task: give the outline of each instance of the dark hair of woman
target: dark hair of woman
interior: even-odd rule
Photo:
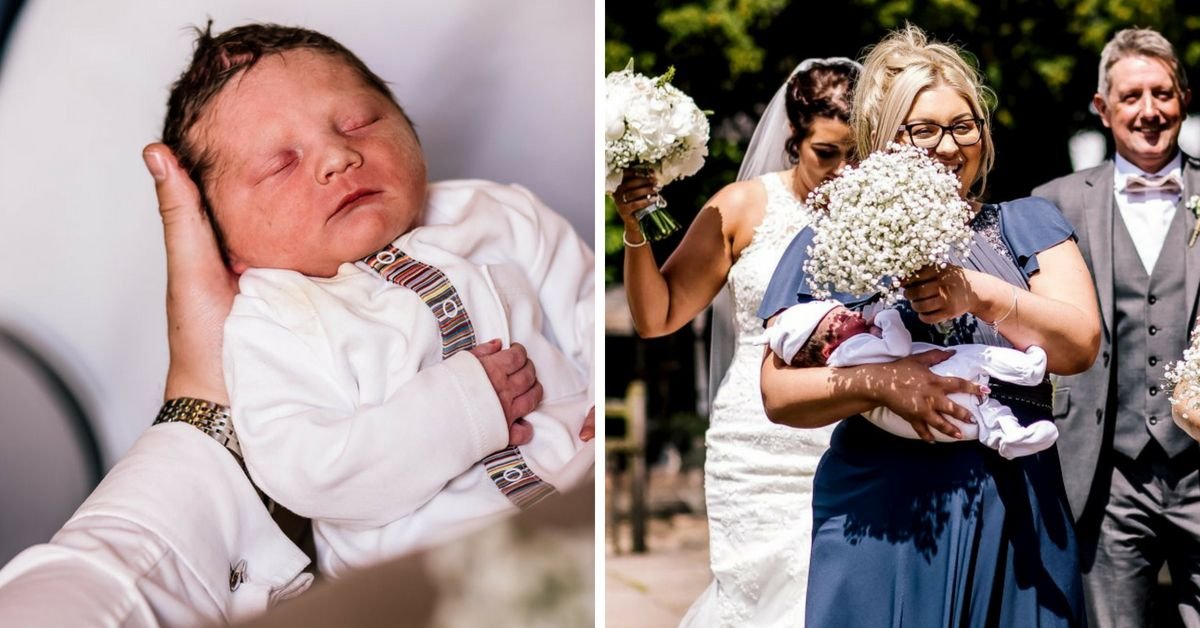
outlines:
[[[789,80],[787,86],[786,109],[788,119],[792,127],[792,133],[784,147],[793,164],[799,159],[799,148],[802,141],[808,136],[813,119],[817,117],[830,117],[849,123],[852,98],[852,89],[858,70],[847,64],[815,64],[809,69],[796,72]]]

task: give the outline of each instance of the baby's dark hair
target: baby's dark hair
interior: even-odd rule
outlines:
[[[858,76],[858,70],[848,63],[824,63],[816,62],[808,69],[796,72],[787,82],[785,105],[788,119],[792,126],[792,133],[785,144],[785,150],[793,163],[799,160],[800,143],[809,135],[814,117],[831,117],[849,123],[853,88]]]
[[[830,311],[822,320],[807,340],[799,349],[793,359],[791,365],[804,368],[826,366],[831,351],[836,348],[832,345],[838,338],[838,333],[845,323],[845,319],[858,316],[854,311],[843,308],[839,308]]]
[[[309,50],[329,55],[343,62],[369,86],[388,98],[412,126],[410,121],[385,82],[375,74],[355,55],[335,40],[323,34],[307,29],[270,24],[249,24],[236,27],[214,36],[210,19],[204,29],[195,28],[196,36],[191,62],[170,90],[161,141],[170,148],[199,190],[204,207],[215,229],[224,253],[223,238],[210,206],[203,181],[213,165],[213,155],[206,147],[197,145],[194,138],[189,138],[189,132],[198,122],[209,104],[232,78],[253,67],[264,57],[293,50]]]

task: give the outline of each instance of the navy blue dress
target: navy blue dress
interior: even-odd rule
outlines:
[[[814,481],[814,521],[806,625],[817,627],[1084,626],[1085,620],[1073,526],[1063,487],[1056,448],[1010,461],[976,441],[933,444],[893,436],[858,415],[839,422]],[[1036,254],[1074,236],[1072,228],[1053,205],[1041,198],[984,206],[972,223],[974,234],[969,255],[957,264],[997,276],[1023,288],[1037,268]],[[759,313],[765,319],[793,304],[813,299],[802,267],[813,232],[806,228],[789,246],[772,278]],[[949,324],[924,325],[904,301],[898,306],[914,339],[946,346],[971,342],[1010,347],[1005,339],[967,314]],[[833,297],[868,314],[882,307],[873,299],[840,294]],[[1049,418],[1051,412],[1031,406],[1010,405],[1022,423]]]

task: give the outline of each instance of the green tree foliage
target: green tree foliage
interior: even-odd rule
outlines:
[[[907,21],[921,26],[937,38],[960,45],[973,58],[997,97],[993,126],[998,153],[996,168],[989,180],[991,198],[1001,200],[1024,196],[1035,185],[1071,171],[1066,141],[1083,129],[1100,129],[1099,119],[1087,110],[1096,86],[1100,50],[1113,33],[1128,26],[1154,27],[1175,43],[1186,65],[1200,64],[1200,3],[1147,0],[846,0],[839,2],[786,2],[782,0],[710,0],[679,2],[607,3],[605,71],[621,70],[632,57],[639,71],[657,75],[673,64],[677,71],[674,83],[694,98],[701,108],[713,110],[711,156],[697,176],[673,184],[665,191],[673,213],[685,225],[715,191],[735,178],[740,159],[762,108],[794,66],[807,57],[845,56],[860,57],[865,48]],[[607,281],[620,281],[620,226],[610,206],[606,239]],[[656,255],[666,256],[679,237],[655,246]]]

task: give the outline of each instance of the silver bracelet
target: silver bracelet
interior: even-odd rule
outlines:
[[[633,243],[629,241],[627,236],[627,232],[623,231],[622,237],[623,243],[627,248],[638,248],[646,246],[648,244],[648,240],[643,232],[643,240],[638,243]]]
[[[1016,309],[1018,297],[1018,288],[1014,285],[1011,286],[1012,292],[1012,301],[1009,308],[1006,313],[992,322],[982,321],[998,333],[998,325],[1011,316]]]

